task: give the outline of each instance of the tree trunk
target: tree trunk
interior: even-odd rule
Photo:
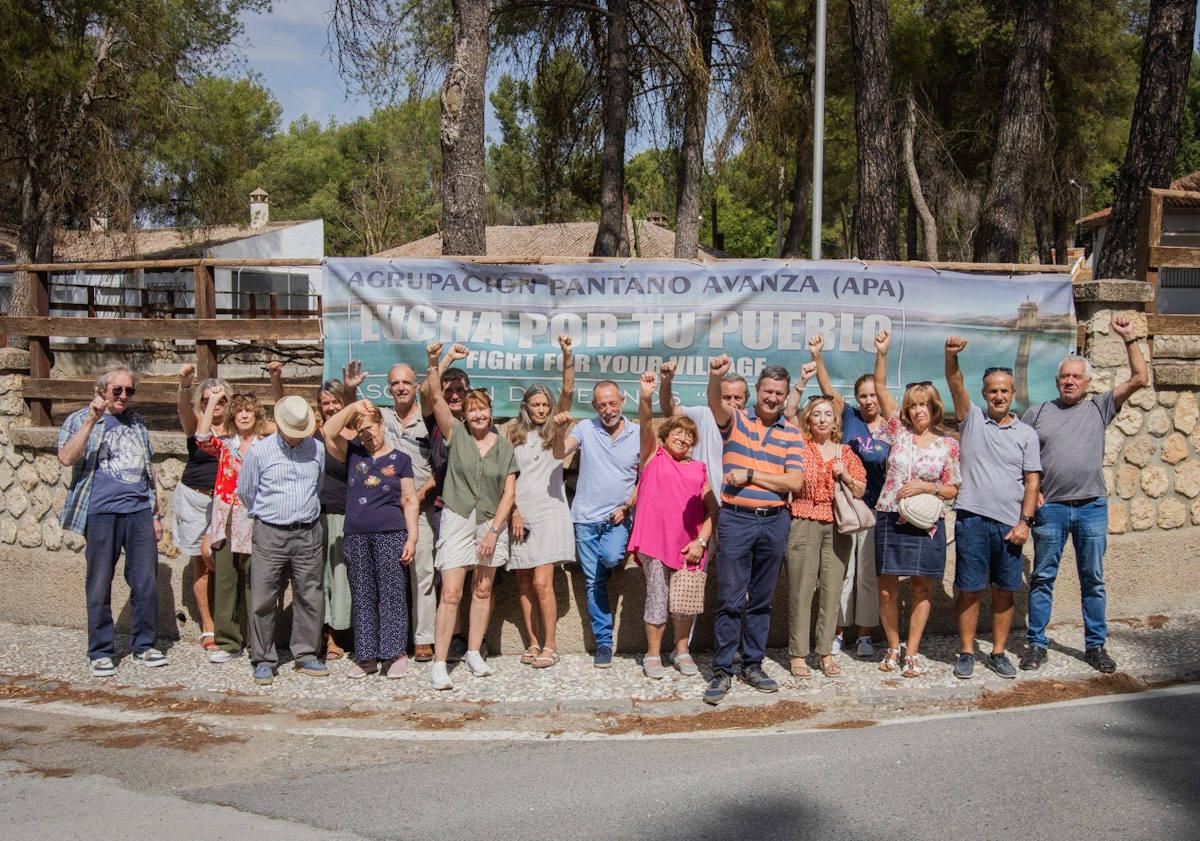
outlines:
[[[857,174],[858,194],[855,210],[855,228],[860,258],[894,260],[899,258],[897,201],[896,192],[897,162],[891,94],[892,73],[887,0],[850,0],[850,26],[853,45],[855,92],[855,129],[857,144]]]
[[[912,206],[920,216],[925,248],[925,260],[935,262],[939,259],[938,234],[937,222],[924,197],[919,175],[915,162],[914,141],[916,122],[916,110],[911,91],[906,96],[906,117],[903,135],[903,154]]]
[[[1195,0],[1152,0],[1143,47],[1141,75],[1130,128],[1126,157],[1118,176],[1109,223],[1095,270],[1095,278],[1135,278],[1138,267],[1139,216],[1145,192],[1150,187],[1168,187],[1179,145],[1196,16]]]
[[[1023,221],[1025,214],[1030,166],[1042,144],[1044,87],[1057,4],[1054,0],[1023,0],[1016,24],[1014,52],[1008,67],[1008,79],[1002,104],[989,185],[983,204],[973,251],[977,262],[1017,262]]]
[[[487,71],[490,30],[490,0],[453,0],[454,55],[441,93],[441,121],[440,138],[443,162],[442,207],[442,254],[486,255],[485,217],[484,84]]]
[[[806,34],[804,76],[800,88],[802,92],[798,117],[799,130],[796,137],[795,170],[791,194],[792,204],[788,227],[781,249],[781,256],[788,258],[804,257],[810,244],[807,235],[810,205],[812,173],[811,169],[812,149],[811,119],[813,96],[813,79],[815,64],[815,19],[810,19]],[[812,9],[815,16],[815,3]],[[810,119],[806,123],[806,114]]]
[[[905,232],[906,237],[905,246],[905,260],[918,260],[918,217],[915,205],[910,194],[906,209]]]
[[[701,191],[701,179],[703,170],[704,138],[707,123],[712,51],[716,11],[716,0],[692,0],[691,5],[695,54],[689,64],[690,77],[684,80],[686,100],[683,119],[677,194],[674,257],[694,259],[698,256]]]
[[[628,0],[611,0],[608,4],[608,22],[606,43],[602,122],[604,134],[600,165],[601,209],[599,225],[592,253],[596,256],[628,256],[628,242],[624,235],[625,145],[631,94],[631,81],[629,75],[629,46],[630,14]]]

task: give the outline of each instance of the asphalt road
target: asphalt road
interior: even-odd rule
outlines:
[[[1078,704],[923,720],[848,730],[728,738],[507,744],[471,742],[393,743],[328,737],[275,743],[265,737],[224,745],[181,760],[152,756],[162,750],[106,751],[51,729],[26,736],[40,761],[62,764],[78,753],[80,773],[60,778],[0,771],[0,807],[11,839],[117,838],[90,822],[89,803],[130,830],[119,834],[123,841],[239,838],[329,841],[359,837],[393,839],[652,839],[656,841],[770,839],[996,839],[1013,840],[1200,839],[1200,686],[1164,692],[1100,699]],[[59,804],[70,804],[65,820],[49,821]],[[31,762],[19,745],[3,756]],[[19,714],[0,710],[0,729]]]

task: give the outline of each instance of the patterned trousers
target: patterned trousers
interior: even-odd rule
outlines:
[[[371,660],[390,660],[406,654],[409,627],[409,617],[407,601],[408,585],[408,569],[400,560],[407,537],[404,530],[372,533],[344,533],[343,551],[349,575],[355,660],[359,662]]]

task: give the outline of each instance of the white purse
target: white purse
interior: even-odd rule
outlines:
[[[940,497],[932,493],[922,493],[913,496],[901,498],[898,505],[899,513],[903,520],[915,527],[924,531],[934,527],[944,514],[944,504]],[[913,480],[913,446],[912,437],[910,432],[909,447],[909,481]]]

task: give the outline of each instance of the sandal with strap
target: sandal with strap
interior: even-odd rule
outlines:
[[[837,663],[833,661],[831,657],[827,664],[823,659],[819,666],[820,669],[825,676],[830,678],[840,676],[842,673],[842,669]]]
[[[545,668],[549,668],[557,664],[560,659],[558,654],[551,648],[546,647],[541,649],[539,654],[531,663],[532,667],[541,669]]]
[[[539,646],[535,644],[530,644],[520,658],[520,663],[524,665],[530,665],[534,662],[541,650]]]
[[[901,648],[887,648],[883,659],[879,665],[879,670],[886,672],[896,671],[900,665]]]
[[[215,642],[215,632],[202,632],[199,636],[199,642],[203,650],[208,651],[216,650],[218,646]]]
[[[909,655],[904,658],[904,668],[901,676],[908,678],[914,678],[924,674],[925,670],[921,662],[920,655]]]
[[[790,665],[790,671],[793,676],[799,679],[806,679],[811,678],[812,672],[805,658],[799,657],[791,658]]]

